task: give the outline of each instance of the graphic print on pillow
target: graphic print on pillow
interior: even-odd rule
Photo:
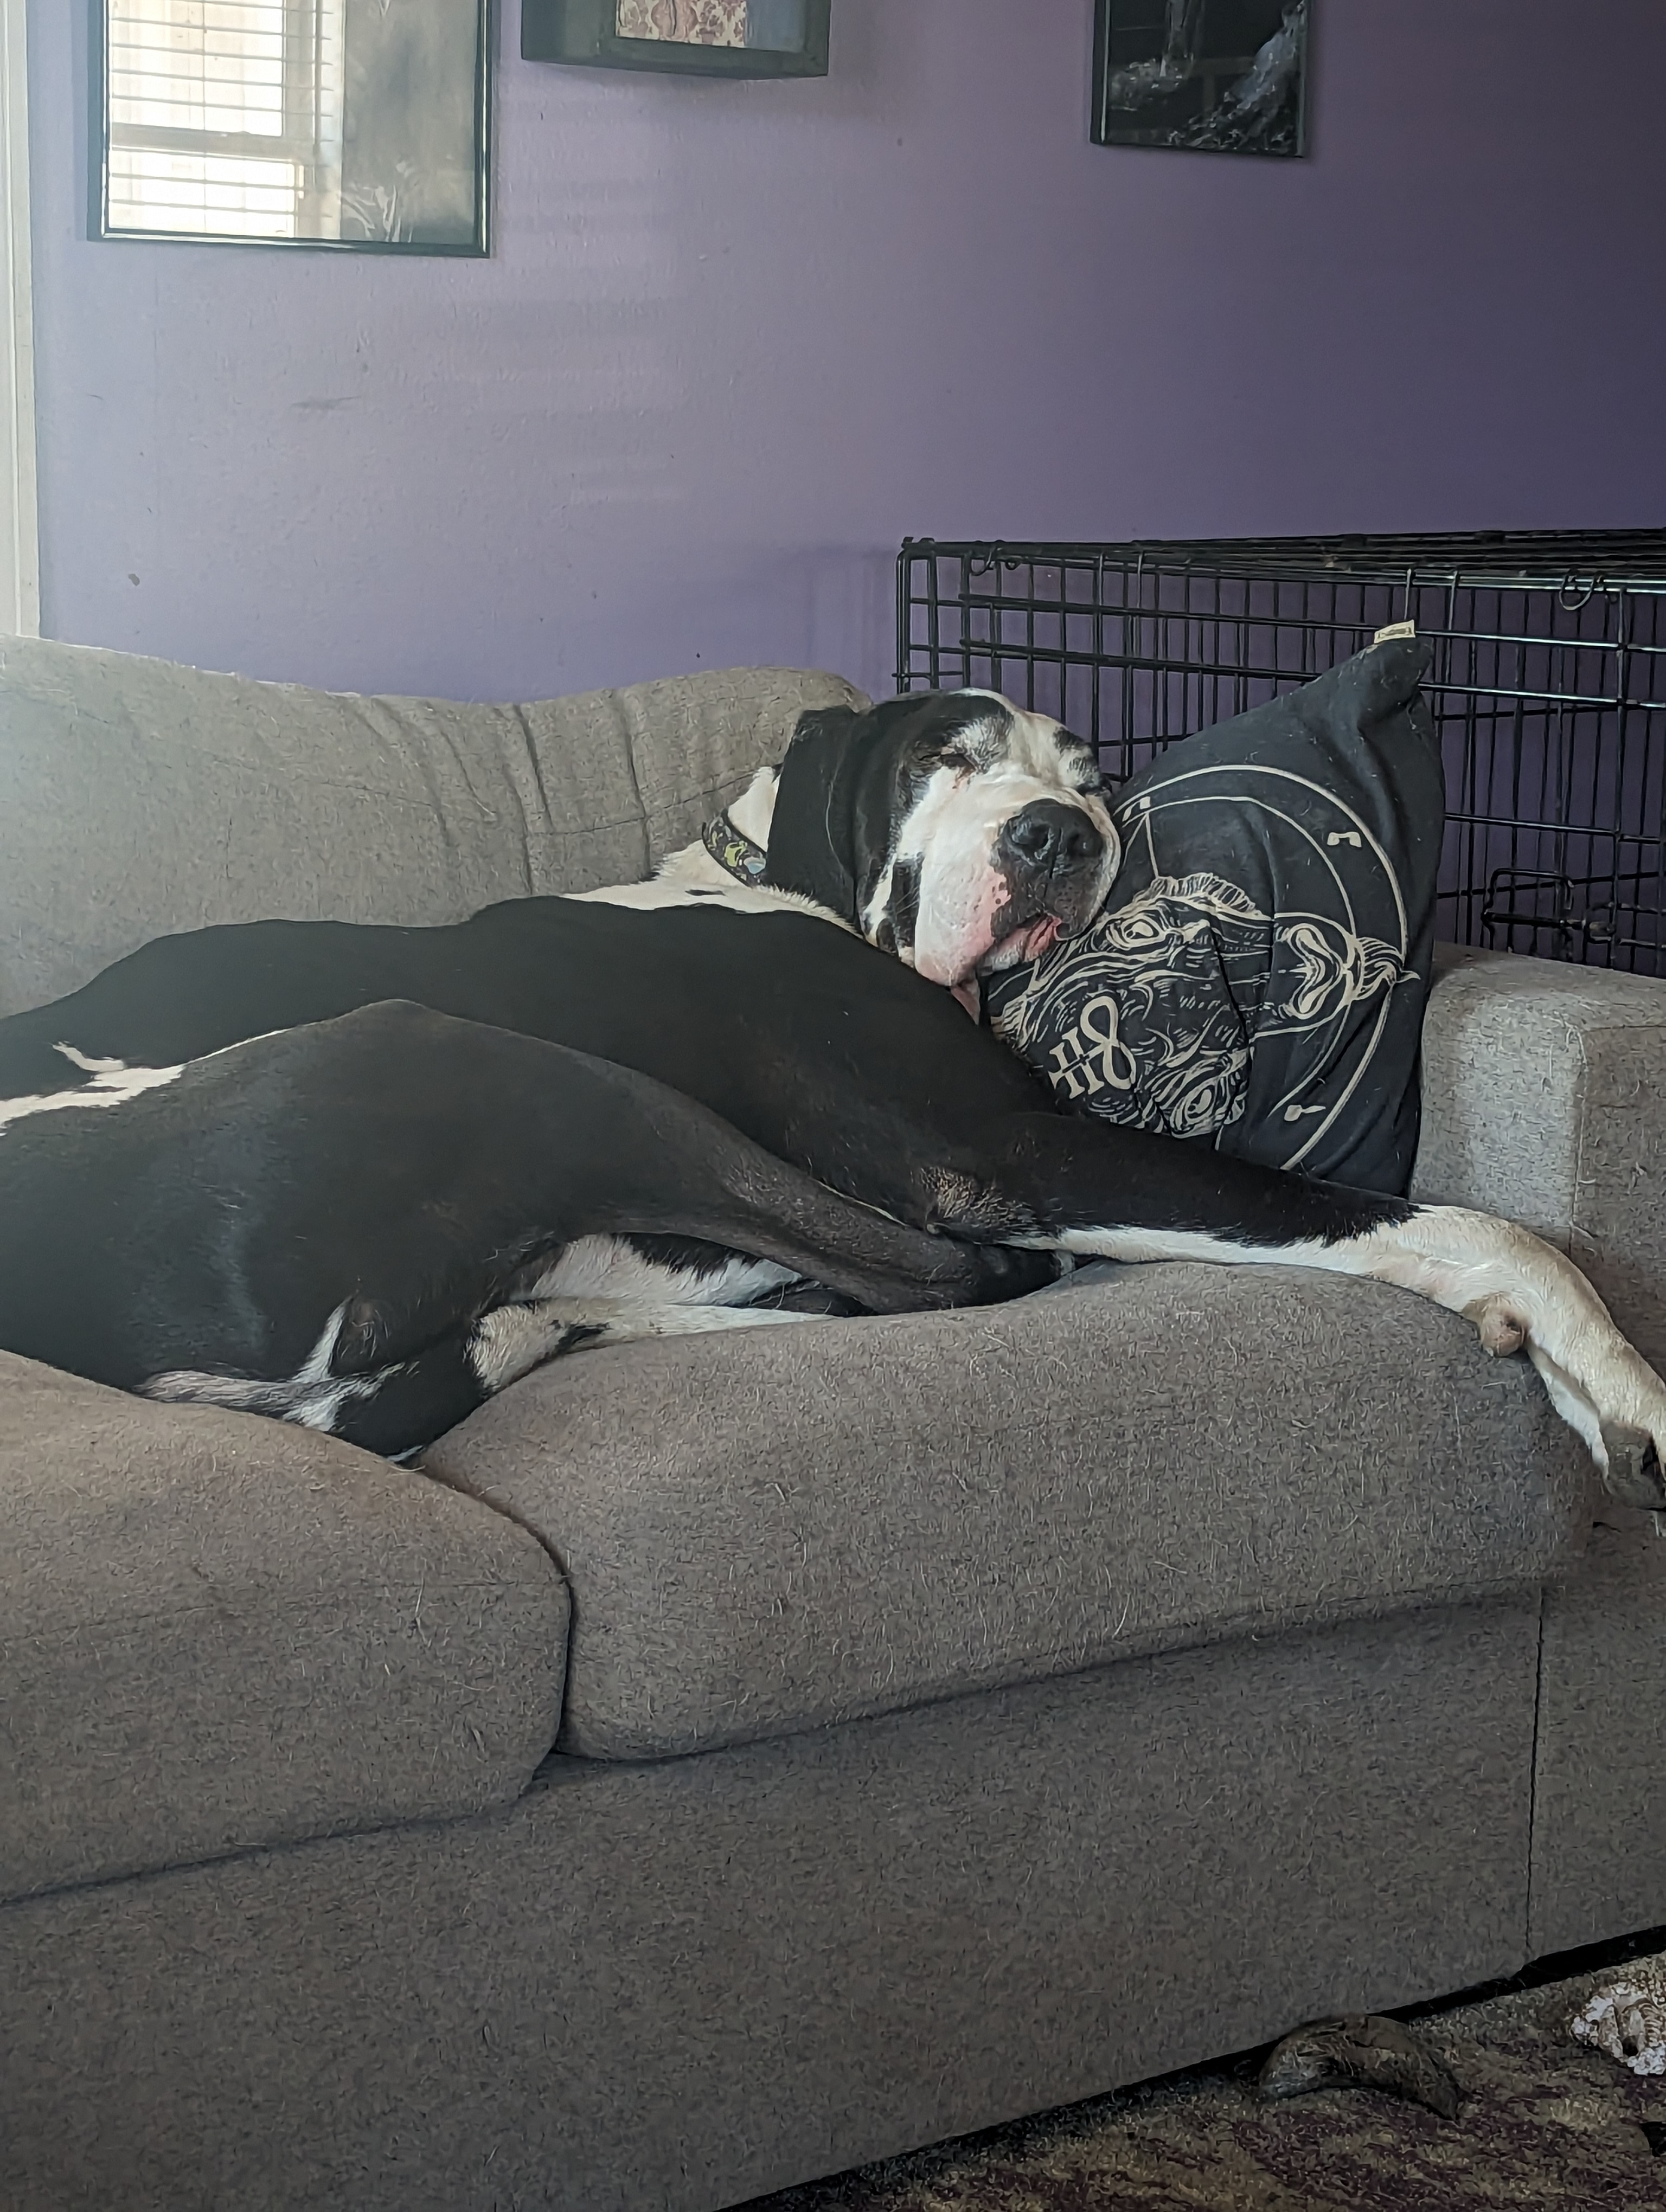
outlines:
[[[1418,688],[1431,655],[1420,640],[1383,641],[1300,690],[1170,748],[1112,799],[1125,857],[1106,906],[1087,932],[986,987],[986,1007],[994,1030],[1072,1105],[1129,1125],[1212,1143],[1237,1156],[1379,1190],[1405,1189],[1418,1133],[1417,1054],[1431,969],[1435,889],[1444,827],[1444,786],[1433,726]]]

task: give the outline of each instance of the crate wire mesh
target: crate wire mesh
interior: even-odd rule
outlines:
[[[1120,783],[1173,741],[1292,689],[1360,649],[1385,625],[1411,620],[1436,648],[1426,692],[1441,739],[1449,804],[1437,933],[1450,939],[1662,975],[1666,967],[1666,532],[1270,539],[1085,544],[904,541],[897,565],[898,690],[985,686],[1059,719],[1097,746],[1108,779]]]

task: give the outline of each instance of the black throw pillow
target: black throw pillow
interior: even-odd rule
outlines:
[[[1031,966],[989,981],[985,1011],[997,1033],[1080,1110],[1204,1143],[1236,1156],[1387,1194],[1406,1189],[1420,1129],[1419,1046],[1430,976],[1437,879],[1444,830],[1444,782],[1433,723],[1419,689],[1431,655],[1422,640],[1388,637],[1303,688],[1170,748],[1111,797],[1124,856],[1109,900],[1092,926]]]

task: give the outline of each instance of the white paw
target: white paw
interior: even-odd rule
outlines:
[[[1555,1407],[1584,1440],[1610,1494],[1629,1506],[1657,1511],[1666,1506],[1666,1390],[1640,1357],[1614,1331],[1611,1344],[1571,1374],[1570,1363],[1557,1360],[1535,1340],[1528,1351]]]
[[[1567,1257],[1514,1224],[1456,1209],[1426,1208],[1408,1224],[1404,1241],[1426,1253],[1426,1271],[1410,1282],[1471,1319],[1487,1352],[1504,1357],[1524,1346],[1557,1409],[1582,1437],[1611,1488],[1629,1504],[1666,1505],[1666,1385],[1623,1336],[1590,1282]]]
[[[1572,2036],[1597,2048],[1642,2076],[1666,2075],[1666,1961],[1651,1960],[1627,1970],[1624,1975],[1600,1987],[1569,2022]]]

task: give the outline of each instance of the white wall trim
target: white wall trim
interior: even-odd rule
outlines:
[[[0,0],[0,631],[29,636],[40,634],[40,595],[29,197],[26,23],[26,0]]]

